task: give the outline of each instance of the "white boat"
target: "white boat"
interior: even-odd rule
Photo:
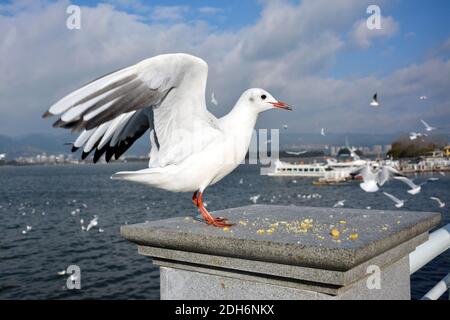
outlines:
[[[332,170],[325,164],[321,163],[301,164],[284,162],[277,160],[268,173],[269,176],[284,176],[307,177],[324,177],[327,171]]]

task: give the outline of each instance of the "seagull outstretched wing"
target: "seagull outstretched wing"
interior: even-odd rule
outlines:
[[[152,147],[153,165],[160,166],[177,163],[187,157],[192,152],[192,148],[186,148],[184,144],[195,142],[195,147],[202,148],[220,134],[216,118],[206,110],[205,92],[208,69],[206,62],[199,58],[185,54],[167,54],[149,58],[134,65],[102,77],[78,89],[57,102],[45,113],[44,117],[58,115],[58,120],[54,123],[54,127],[60,127],[82,132],[73,145],[73,150],[83,147],[83,158],[95,149],[94,161],[105,153],[107,161],[113,156],[117,159],[140,137],[150,129]]]

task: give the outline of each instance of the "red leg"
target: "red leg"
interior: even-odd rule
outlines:
[[[194,193],[192,197],[192,201],[194,204],[194,205],[198,207],[198,204],[197,191],[195,192]]]
[[[197,192],[195,193],[194,194],[193,199],[192,199],[194,203],[198,208],[202,216],[208,224],[210,224],[216,227],[229,227],[235,225],[233,224],[228,223],[224,222],[228,219],[224,218],[214,218],[207,210],[204,206],[203,204],[202,197],[202,192],[198,192],[198,198],[197,196]]]

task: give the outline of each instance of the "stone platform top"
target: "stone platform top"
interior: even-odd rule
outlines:
[[[224,216],[237,225],[224,229],[213,227],[191,217],[180,217],[131,225],[121,226],[121,233],[124,238],[139,245],[160,248],[219,256],[330,270],[346,271],[430,230],[440,223],[441,217],[439,213],[399,211],[389,211],[337,208],[298,207],[293,206],[254,205],[213,212],[214,217]]]

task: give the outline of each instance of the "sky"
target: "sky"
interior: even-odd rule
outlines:
[[[253,87],[263,88],[280,100],[288,102],[295,109],[290,113],[274,110],[260,115],[258,128],[279,128],[287,124],[291,133],[320,133],[321,128],[338,133],[391,133],[423,130],[420,119],[450,132],[450,24],[447,16],[450,11],[450,2],[445,0],[392,0],[388,1],[342,0],[305,0],[187,1],[175,0],[165,1],[121,0],[87,1],[14,0],[0,2],[0,133],[12,136],[36,133],[56,133],[49,120],[42,119],[41,114],[56,101],[85,83],[102,75],[155,55],[173,52],[186,52],[203,58],[209,65],[208,85],[206,95],[209,110],[219,117],[228,112],[244,90]],[[81,30],[71,30],[66,27],[67,7],[72,4],[81,6]],[[381,30],[368,30],[366,22],[370,15],[365,11],[369,5],[378,5],[381,10]],[[379,94],[381,106],[374,109],[368,105],[375,91]],[[212,90],[219,103],[218,107],[209,103]],[[424,94],[428,100],[419,100]]]

